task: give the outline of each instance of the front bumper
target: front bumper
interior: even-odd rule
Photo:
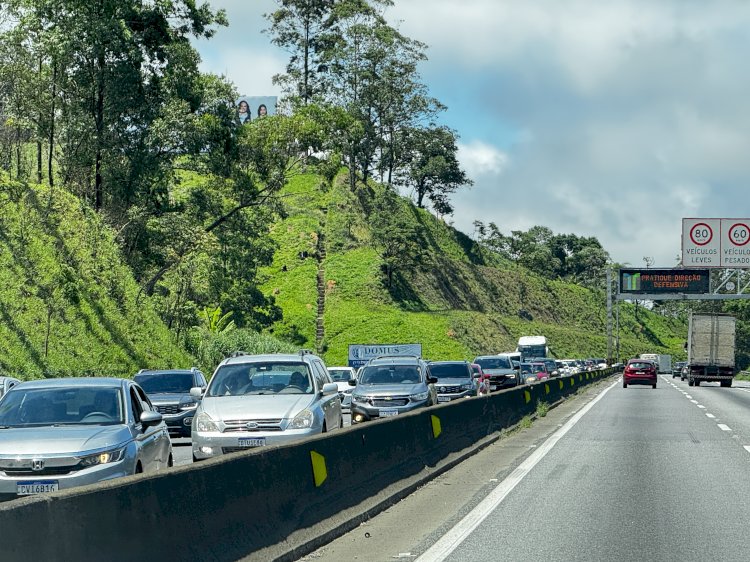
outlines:
[[[66,474],[48,474],[42,473],[38,475],[8,475],[4,472],[0,472],[0,500],[9,500],[24,496],[18,494],[18,484],[45,483],[56,483],[58,490],[68,489],[126,476],[132,473],[133,459],[126,456],[123,460],[116,462],[90,467]]]
[[[157,403],[156,408],[163,415],[163,419],[171,436],[182,437],[190,437],[192,432],[192,421],[196,411],[196,408],[178,412],[177,414],[171,414],[161,411],[160,407]],[[176,404],[173,409],[177,408]]]
[[[490,390],[493,391],[500,390],[506,388],[510,388],[514,387],[518,385],[518,380],[517,376],[513,375],[514,376],[508,376],[490,377]]]
[[[321,432],[322,427],[312,427],[312,428],[293,430],[289,429],[280,431],[242,432],[210,432],[202,433],[197,431],[192,433],[192,449],[194,457],[198,459],[205,459],[231,453],[265,446],[285,444],[291,442],[298,441]],[[263,440],[263,445],[243,443],[239,440]]]
[[[438,393],[438,403],[444,403],[463,398],[472,397],[477,395],[478,391],[477,389],[471,389],[458,393]]]
[[[421,401],[411,401],[407,404],[403,406],[383,407],[371,405],[367,403],[357,402],[352,402],[351,411],[351,424],[369,421],[383,417],[391,417],[388,415],[381,415],[381,409],[391,413],[391,415],[397,415],[409,412],[429,405],[428,399]]]

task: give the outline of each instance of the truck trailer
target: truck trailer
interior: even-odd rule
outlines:
[[[716,313],[692,313],[689,319],[687,349],[688,353],[687,376],[689,386],[699,386],[701,382],[719,381],[722,387],[730,387],[735,373],[735,335],[736,319],[732,315]]]
[[[666,373],[671,374],[672,370],[672,356],[667,354],[640,354],[639,358],[653,361],[656,364],[658,373]]]

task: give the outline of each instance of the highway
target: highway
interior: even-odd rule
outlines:
[[[746,535],[750,504],[745,498],[745,483],[750,473],[750,383],[736,382],[733,388],[721,388],[714,382],[695,388],[669,376],[660,376],[657,389],[635,386],[623,389],[619,380],[610,379],[565,402],[528,428],[510,434],[361,526],[302,560],[416,560],[420,561],[583,560],[745,561],[750,551]]]

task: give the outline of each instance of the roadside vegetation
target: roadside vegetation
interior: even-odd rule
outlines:
[[[36,376],[98,372],[128,374],[138,368],[196,364],[209,373],[223,355],[238,348],[248,352],[316,348],[330,364],[345,363],[350,343],[420,342],[430,359],[466,358],[514,349],[519,335],[545,334],[557,358],[606,355],[605,270],[616,265],[595,238],[553,233],[543,225],[509,233],[505,224],[475,222],[471,236],[451,228],[452,196],[472,184],[457,159],[458,133],[440,124],[444,103],[432,97],[418,70],[427,57],[427,47],[386,23],[390,0],[280,1],[267,18],[269,40],[290,55],[285,72],[273,78],[284,93],[275,114],[240,124],[235,106],[239,93],[227,77],[201,72],[192,39],[207,39],[228,22],[223,11],[185,0],[151,3],[123,0],[92,11],[88,4],[70,0],[13,0],[0,4],[0,162],[3,211],[0,219],[2,331],[9,343],[0,353],[0,369]],[[683,358],[687,307],[621,304],[618,357],[653,351]],[[750,349],[750,329],[741,321],[738,336],[742,349]],[[750,320],[750,309],[737,301],[725,307]],[[742,351],[740,365],[750,364],[750,355]]]

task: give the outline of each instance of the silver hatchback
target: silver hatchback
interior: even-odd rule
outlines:
[[[132,381],[112,378],[76,378],[72,379],[50,379],[24,382],[11,389],[0,402],[0,495],[3,499],[50,492],[133,474],[160,470],[173,464],[172,450],[167,428],[160,414],[154,410],[142,389]]]
[[[295,354],[250,355],[238,354],[223,361],[217,368],[203,396],[199,387],[191,390],[193,397],[201,400],[193,418],[192,435],[193,459],[197,460],[256,447],[289,442],[343,427],[342,411],[337,386],[332,380],[321,359],[309,353]]]

